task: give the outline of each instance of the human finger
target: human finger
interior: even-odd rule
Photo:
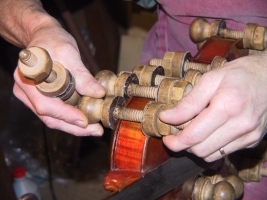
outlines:
[[[220,81],[220,85],[213,94],[213,95],[209,101],[209,105],[198,114],[182,132],[174,138],[172,136],[164,138],[164,141],[167,147],[176,151],[178,151],[197,145],[203,141],[219,128],[222,126],[227,127],[223,124],[232,119],[243,115],[243,120],[247,122],[248,125],[253,126],[257,124],[256,120],[260,114],[253,114],[255,111],[251,105],[252,100],[247,94],[247,84],[240,84],[236,81],[238,77],[234,76],[234,82],[227,79]],[[242,124],[242,121],[236,121],[238,122]],[[255,122],[252,124],[254,118]],[[175,117],[175,114],[171,115]],[[251,116],[255,116],[253,119]],[[225,130],[226,132],[229,130]],[[222,134],[225,132],[221,132]]]
[[[212,162],[216,160],[220,159],[238,150],[244,149],[254,144],[255,142],[249,138],[250,136],[255,134],[255,131],[253,131],[249,133],[248,136],[244,137],[237,138],[236,140],[232,141],[229,143],[223,146],[220,146],[219,148],[209,155],[205,157],[204,156],[204,160],[208,162]],[[257,142],[259,141],[261,140],[257,140]]]
[[[57,129],[73,135],[78,136],[102,136],[104,131],[102,126],[99,123],[95,124],[90,124],[88,125],[84,128],[71,124],[67,123],[64,121],[48,116],[40,116],[41,120],[48,124],[48,127],[52,129]]]
[[[242,138],[243,140],[241,146],[238,147],[240,148],[244,148],[248,147],[248,145],[254,144],[259,141],[262,137],[263,129],[264,123],[260,123],[259,120],[254,120],[252,116],[251,118],[253,119],[245,121],[245,117],[241,117],[243,118],[235,118],[228,121],[211,134],[211,135],[201,142],[189,148],[188,150],[192,153],[198,156],[203,158],[206,157],[214,152],[219,148],[224,146],[238,139],[238,138]],[[233,152],[237,149],[229,149],[229,151]]]
[[[191,120],[191,122],[177,135],[172,135],[164,137],[163,141],[167,147],[174,151],[180,151],[196,145],[207,139],[214,132],[220,127],[226,123],[229,118],[228,114],[225,110],[225,105],[221,101],[223,93],[217,92],[213,98],[210,104],[204,109],[203,109],[201,113]]]
[[[73,106],[65,104],[64,102],[60,100],[60,99],[47,97],[41,94],[33,85],[29,84],[22,83],[21,82],[20,87],[24,92],[27,97],[30,101],[37,115],[44,116],[48,116],[62,120],[70,124],[76,125],[84,128],[88,125],[88,120],[84,114],[77,108]],[[18,70],[16,70],[14,75],[15,79],[17,82],[24,79],[26,81],[24,77],[20,74]],[[51,126],[55,126],[52,124],[46,124],[50,127]]]
[[[159,115],[159,118],[164,122],[176,125],[186,122],[193,118],[209,105],[210,100],[216,91],[219,86],[221,79],[216,76],[213,72],[209,72],[205,74],[204,74],[197,85],[171,109],[162,111]],[[209,88],[208,90],[206,89]]]
[[[84,65],[79,57],[75,59],[75,57],[71,58],[73,59],[65,60],[63,63],[71,73],[73,76],[75,80],[75,87],[78,92],[82,95],[98,98],[102,98],[105,94],[105,90],[102,85],[99,84],[88,70]]]
[[[48,47],[52,60],[58,62],[64,66],[64,67],[70,71],[74,78],[75,79],[76,89],[81,95],[84,95],[92,97],[99,98],[103,97],[105,95],[105,91],[103,87],[97,82],[87,68],[86,68],[81,59],[80,53],[77,46],[76,45],[75,41],[70,40],[63,45],[56,45],[52,50],[51,47]]]
[[[84,128],[79,127],[75,125],[70,124],[58,119],[43,115],[38,115],[38,114],[28,98],[18,85],[15,83],[13,88],[15,96],[18,98],[38,116],[41,120],[47,124],[49,128],[53,128],[72,134],[78,136],[101,136],[103,133],[103,127],[99,124],[91,124],[87,126]]]

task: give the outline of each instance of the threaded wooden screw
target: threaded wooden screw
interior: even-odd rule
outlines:
[[[23,49],[19,54],[19,58],[21,61],[23,63],[29,67],[34,67],[38,61],[38,59],[36,55],[30,51],[26,49]],[[52,69],[49,75],[46,79],[45,82],[50,83],[54,82],[56,80],[57,76],[56,72],[53,70]]]

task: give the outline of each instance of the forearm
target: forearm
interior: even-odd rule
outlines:
[[[41,2],[38,0],[0,0],[0,5],[1,9],[0,14],[0,35],[5,39],[11,43],[17,46],[22,47],[26,47],[32,39],[34,35],[40,29],[47,26],[50,27],[56,26],[57,27],[61,25],[52,17],[46,13],[42,6]]]

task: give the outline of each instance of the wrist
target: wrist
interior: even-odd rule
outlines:
[[[36,15],[35,21],[31,23],[26,23],[30,26],[26,27],[25,28],[25,32],[26,30],[28,32],[28,36],[26,41],[25,42],[25,47],[27,47],[33,43],[37,42],[38,38],[40,39],[41,38],[42,40],[49,39],[49,35],[52,34],[58,30],[60,29],[61,31],[62,27],[61,24],[54,18],[51,16],[45,13],[39,13],[37,17]],[[51,32],[50,34],[48,33]]]
[[[32,39],[35,32],[43,26],[60,26],[56,19],[47,14],[43,8],[41,2],[38,0],[22,0],[18,1],[14,0],[1,0],[0,3],[1,10],[0,15],[0,35],[4,38],[11,43],[15,45],[23,48],[27,46]]]

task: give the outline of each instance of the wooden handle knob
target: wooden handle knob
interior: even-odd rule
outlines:
[[[104,87],[106,92],[106,96],[114,95],[115,93],[115,83],[117,79],[117,78],[116,74],[109,70],[103,70],[99,72],[95,75],[95,79]]]
[[[234,200],[235,198],[235,192],[233,187],[229,182],[225,181],[221,181],[213,185],[209,179],[204,177],[199,177],[201,178],[197,179],[192,196],[194,200],[212,199],[213,200]]]
[[[235,175],[231,175],[226,177],[222,177],[221,174],[215,174],[217,175],[207,177],[209,180],[210,178],[211,183],[214,184],[215,184],[221,181],[226,181],[230,183],[233,187],[235,192],[235,199],[238,199],[243,194],[244,190],[244,184],[241,178]]]
[[[220,35],[219,34],[221,29],[225,29],[226,27],[224,20],[216,20],[210,24],[209,23],[206,19],[201,18],[197,18],[191,23],[190,28],[190,36],[193,42],[197,43],[204,42],[204,41],[212,36]]]
[[[56,62],[52,62],[51,57],[45,49],[38,47],[33,47],[26,49],[22,50],[19,54],[19,60],[18,65],[21,72],[25,77],[34,80],[36,84],[37,89],[44,95],[50,97],[56,97],[61,99],[67,103],[71,105],[76,105],[80,97],[79,93],[75,89],[75,82],[74,78],[68,70],[63,67],[60,63]]]
[[[156,66],[148,65],[138,65],[134,67],[133,73],[137,76],[139,80],[139,84],[145,86],[155,86],[159,84],[159,82],[157,82],[157,77],[166,75],[165,74],[164,69],[161,65],[154,65]]]
[[[52,65],[53,67],[52,61],[49,54],[48,53],[45,49],[38,47],[33,47],[26,49],[22,50],[19,54],[19,59],[18,66],[21,72],[25,77],[33,80],[37,83],[39,83],[45,80],[49,75],[52,70]]]

